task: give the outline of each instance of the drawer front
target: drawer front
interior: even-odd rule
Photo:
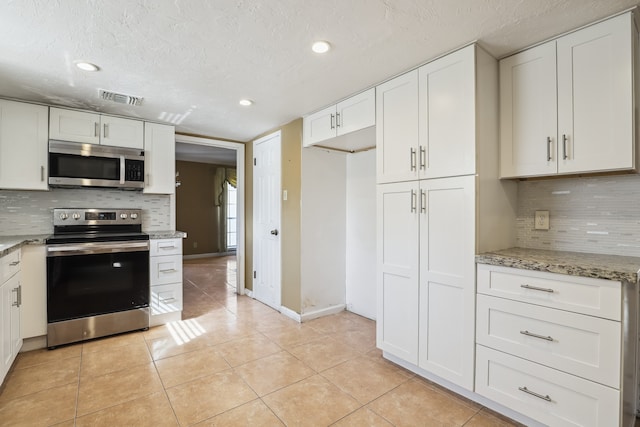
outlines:
[[[621,323],[614,321],[483,295],[477,295],[477,308],[476,339],[477,343],[591,380],[618,389],[620,384]]]
[[[182,283],[182,255],[171,255],[169,256],[150,257],[150,286],[174,283]]]
[[[161,239],[159,240],[150,240],[150,256],[152,257],[156,256],[173,255],[182,255],[182,239]]]
[[[573,312],[611,319],[621,321],[621,282],[596,279],[494,266],[478,264],[477,269],[477,292],[481,293]]]
[[[182,311],[183,307],[183,294],[182,296],[183,289],[181,283],[173,283],[175,284],[151,286],[151,296],[150,300],[151,312],[152,315],[158,315],[178,311]]]
[[[620,391],[590,381],[478,345],[476,351],[476,392],[481,395],[545,424],[552,426],[594,426],[607,427],[620,425]]]
[[[20,271],[21,265],[21,250],[15,250],[14,251],[6,255],[0,259],[0,285],[6,281],[14,275]]]

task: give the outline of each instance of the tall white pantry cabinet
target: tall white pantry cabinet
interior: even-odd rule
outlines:
[[[411,367],[427,376],[434,376],[473,391],[474,379],[475,293],[475,253],[514,246],[516,183],[498,181],[498,62],[477,45],[473,44],[382,84],[376,88],[377,192],[377,343],[388,358]]]

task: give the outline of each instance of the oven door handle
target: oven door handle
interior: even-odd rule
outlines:
[[[113,253],[140,252],[149,250],[149,241],[119,241],[117,242],[74,243],[70,244],[50,245],[47,246],[47,257],[82,255]]]

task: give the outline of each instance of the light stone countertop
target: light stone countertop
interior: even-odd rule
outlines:
[[[166,231],[146,231],[150,239],[160,239],[181,238],[186,238],[188,233],[174,230],[168,230]]]
[[[20,248],[25,245],[30,244],[45,244],[45,240],[51,235],[49,234],[44,234],[42,235],[35,235],[13,236],[0,236],[0,256],[4,256]]]
[[[632,257],[612,255],[532,249],[522,248],[512,248],[476,255],[476,263],[524,269],[527,270],[547,272],[618,281],[626,281],[634,284],[638,283],[640,264],[640,257]]]

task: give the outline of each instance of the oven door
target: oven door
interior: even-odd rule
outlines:
[[[47,246],[47,311],[49,323],[129,310],[149,306],[149,241],[144,241],[130,241],[83,243],[57,244]]]

